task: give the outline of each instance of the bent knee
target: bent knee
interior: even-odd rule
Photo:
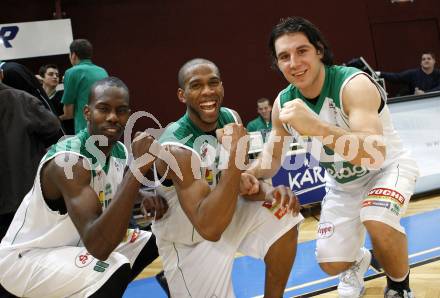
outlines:
[[[374,240],[389,241],[393,241],[394,237],[392,236],[402,235],[404,236],[405,234],[399,231],[393,227],[385,223],[379,221],[371,220],[367,220],[363,222],[363,223],[368,232],[373,239]]]
[[[322,270],[326,273],[330,275],[336,275],[348,269],[352,266],[353,262],[324,262],[319,264]]]

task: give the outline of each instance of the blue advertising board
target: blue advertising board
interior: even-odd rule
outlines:
[[[296,153],[298,154],[287,155],[282,166],[275,176],[271,179],[274,186],[283,185],[289,186],[296,195],[300,201],[301,205],[305,205],[314,203],[321,202],[325,194],[325,171],[309,153]]]

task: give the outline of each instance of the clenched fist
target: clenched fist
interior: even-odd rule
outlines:
[[[136,132],[135,137],[131,145],[134,161],[133,161],[138,169],[144,174],[149,170],[152,164],[156,158],[159,154],[161,149],[161,145],[155,141],[154,137],[145,132]]]
[[[235,156],[235,166],[241,169],[244,169],[245,165],[243,165],[247,162],[249,143],[249,137],[246,128],[241,124],[231,123],[224,126],[223,128],[216,131],[217,138],[222,146],[231,154],[229,155]]]
[[[300,202],[296,196],[289,187],[281,185],[273,188],[267,192],[265,200],[269,202],[273,205],[280,205],[282,209],[289,213],[291,213],[296,216],[300,210]]]
[[[284,106],[280,111],[279,118],[282,122],[291,126],[302,136],[320,136],[322,133],[322,123],[308,108],[304,102],[300,99],[294,99],[294,100],[287,102]]]

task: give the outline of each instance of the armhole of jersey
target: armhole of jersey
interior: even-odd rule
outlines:
[[[38,196],[44,201],[44,205],[50,212],[54,213],[58,213],[58,211],[55,211],[50,208],[45,201],[45,200],[42,189],[41,180],[41,171],[43,166],[47,163],[52,160],[57,156],[62,154],[67,153],[73,154],[83,158],[88,163],[88,167],[91,169],[92,168],[89,160],[84,156],[76,152],[70,151],[59,151],[61,152],[57,152],[39,165],[38,171],[35,179],[39,179],[33,183],[38,182],[39,189],[36,191],[39,191],[41,196]],[[92,174],[90,180],[89,184],[92,183],[93,179],[93,175]],[[67,215],[68,213],[64,214]],[[69,164],[69,165],[73,166],[70,164]]]
[[[234,122],[238,124],[238,120],[235,114],[231,109],[224,107],[232,116],[234,120]]]
[[[77,156],[80,157],[87,162],[89,170],[90,169],[92,169],[92,166],[88,158],[81,154],[77,152],[71,151],[59,151],[61,152],[57,152],[52,156],[43,162],[40,166],[38,170],[39,171],[41,170],[42,166],[55,157],[61,154],[66,153],[72,154]],[[91,177],[91,181],[89,182],[92,182],[93,178],[93,174]]]
[[[123,143],[119,141],[118,142],[122,147],[124,149],[125,157],[124,167],[126,167],[128,163],[128,157],[129,159],[128,150],[124,144],[125,143]]]
[[[178,142],[177,142],[168,141],[161,144],[162,146],[167,145],[169,145],[179,147],[192,151],[198,158],[201,163],[201,158],[198,152],[197,152],[192,148],[186,145],[182,144]]]
[[[155,187],[162,186],[160,185],[164,186],[161,182],[166,180],[170,180],[171,179],[162,178],[165,177],[166,177],[168,173],[170,167],[168,165],[166,172],[161,178],[157,171],[157,169],[155,163],[154,164],[154,169],[153,173],[155,181]],[[199,160],[200,164],[202,162],[201,159],[200,155],[192,148],[183,144],[176,142],[169,141],[161,144],[163,146],[165,145],[169,145],[179,147],[190,151],[196,155]],[[164,185],[166,186],[164,187],[170,187],[168,186]]]
[[[278,104],[279,114],[281,110],[281,98],[279,94],[275,100]],[[292,135],[292,132],[290,130],[288,125],[284,123],[282,123],[283,128],[287,131],[286,132]]]
[[[340,89],[339,97],[340,101],[341,113],[345,120],[348,120],[348,114],[347,116],[344,110],[342,95],[344,89],[347,83],[352,79],[358,75],[364,75],[368,78],[369,78],[371,82],[375,85],[379,92],[381,98],[381,102],[378,113],[380,115],[382,112],[384,107],[387,100],[386,92],[383,89],[371,76],[364,72],[357,72],[346,78],[342,85]]]

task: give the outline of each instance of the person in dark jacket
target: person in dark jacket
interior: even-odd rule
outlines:
[[[435,68],[435,54],[431,52],[426,52],[422,54],[420,68],[412,69],[407,70],[399,73],[383,72],[379,72],[378,74],[387,81],[394,83],[402,83],[406,85],[409,89],[409,94],[413,94],[418,95],[428,92],[440,91],[440,70]]]
[[[10,87],[21,90],[25,91],[42,101],[46,108],[53,110],[49,103],[49,99],[40,83],[33,73],[25,66],[21,64],[15,62],[9,61],[0,61],[0,69],[2,72],[2,78],[0,78],[2,82]]]
[[[42,102],[33,96],[26,92],[12,88],[4,84],[0,81],[0,161],[1,165],[0,170],[0,240],[2,239],[14,215],[24,196],[31,188],[40,160],[46,152],[46,148],[53,144],[58,140],[58,136],[60,129],[60,123],[56,116],[44,106]]]

